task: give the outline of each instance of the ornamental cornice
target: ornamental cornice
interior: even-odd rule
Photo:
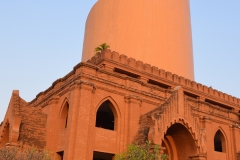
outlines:
[[[55,90],[53,86],[50,87],[46,90],[40,93],[42,94],[39,95],[43,96],[41,98],[37,98],[37,97],[27,104],[32,105],[35,107],[40,105],[45,106],[47,105],[42,105],[42,103],[46,102],[48,103],[51,98],[55,95],[59,95],[58,93],[64,90],[65,90],[65,88],[69,89],[68,87],[71,83],[77,79],[78,79],[82,76],[81,75],[77,75],[79,76],[76,76],[72,79],[62,84],[61,87],[55,88]]]
[[[53,98],[52,96],[48,102],[48,105],[55,104],[57,104],[59,102],[59,98],[61,97],[58,96],[53,96]]]
[[[122,85],[118,83],[116,83],[112,81],[110,81],[106,79],[104,79],[90,75],[88,75],[84,74],[84,78],[85,76],[86,78],[100,82],[102,82],[104,84],[110,85],[116,87],[127,90],[128,91],[129,91],[143,95],[158,99],[165,100],[165,96],[164,98],[155,94],[154,94],[150,92],[144,91],[131,87],[125,86],[127,85]],[[160,88],[157,87],[153,89],[160,91],[161,91],[165,93],[166,92],[172,93],[172,91],[164,90],[163,90]],[[151,89],[151,87],[153,86],[149,85],[145,84],[147,85],[142,85],[148,87],[150,89]],[[98,88],[98,86],[95,87]],[[150,88],[149,86],[150,86],[151,86]]]
[[[217,106],[213,106],[209,104],[203,103],[205,102],[202,102],[203,106],[204,104],[205,106],[198,107],[190,105],[189,105],[193,111],[198,112],[204,113],[208,115],[214,116],[215,117],[219,117],[223,119],[232,121],[233,122],[239,121],[239,114],[233,111],[225,109],[222,108]],[[203,120],[206,120],[211,121],[212,119],[212,118],[208,116],[204,116],[203,118],[202,116]]]
[[[124,98],[126,102],[131,103],[133,101],[137,102],[141,104],[142,102],[142,98],[138,96],[134,95],[125,95]]]
[[[85,85],[91,88],[88,89],[92,90],[92,93],[95,93],[96,87],[94,83],[90,81],[84,80],[75,80],[71,85],[71,86],[78,85],[79,87],[84,89],[83,85]],[[86,86],[85,89],[87,89]]]
[[[110,65],[123,70],[128,71],[134,74],[145,77],[152,80],[163,83],[163,84],[168,85],[172,87],[177,86],[182,86],[183,90],[187,92],[189,92],[198,96],[204,98],[204,97],[223,104],[225,105],[229,105],[232,107],[240,108],[240,99],[227,94],[202,84],[196,82],[175,74],[156,67],[134,59],[135,58],[128,57],[125,55],[120,54],[116,52],[112,52],[111,50],[105,50],[97,56],[92,57],[91,59],[86,62],[89,63],[93,64],[97,66],[103,64],[105,64]]]
[[[97,70],[99,70],[99,67],[95,65],[85,62],[81,62],[79,63],[73,67],[73,70],[76,71],[77,69],[82,67],[83,66],[87,66],[85,67],[91,68]]]

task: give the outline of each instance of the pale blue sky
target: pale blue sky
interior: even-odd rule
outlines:
[[[27,0],[15,1],[17,0],[1,0],[0,3],[0,96],[0,123],[3,119],[11,96],[12,90],[16,89],[20,91],[21,97],[27,101],[31,101],[38,93],[48,88],[57,79],[67,74],[81,59],[82,47],[85,23],[88,13],[96,0],[74,0],[70,1],[62,0],[43,0],[39,1]],[[240,76],[238,71],[240,67],[240,0],[191,0],[191,10],[195,72],[195,81],[201,83],[240,98]]]

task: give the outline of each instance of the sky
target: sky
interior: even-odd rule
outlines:
[[[0,122],[3,120],[12,94],[12,90],[20,90],[20,96],[28,102],[35,98],[38,93],[47,89],[57,79],[62,77],[72,70],[75,65],[81,61],[82,48],[86,18],[92,6],[98,0],[73,0],[69,1],[63,0],[43,0],[39,1],[27,0],[0,0]],[[195,81],[236,97],[240,97],[240,73],[239,75],[240,63],[240,0],[190,0],[193,44]]]

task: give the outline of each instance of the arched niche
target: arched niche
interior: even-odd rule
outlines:
[[[10,127],[8,122],[5,127],[1,136],[0,148],[1,148],[5,147],[8,142],[9,144],[9,131]]]
[[[67,128],[68,123],[69,109],[69,104],[66,100],[66,103],[65,101],[61,111],[60,118],[60,124],[59,125],[60,129],[64,129]]]
[[[169,127],[165,135],[164,134],[164,139],[162,142],[162,146],[165,148],[164,153],[168,154],[170,160],[183,160],[190,159],[190,156],[193,156],[198,154],[198,151],[197,146],[193,137],[189,130],[182,124],[180,123],[176,123]]]
[[[219,152],[227,153],[226,152],[226,141],[224,136],[221,130],[219,129],[216,133],[214,137],[214,151]]]
[[[113,105],[110,100],[106,100],[101,104],[97,110],[96,114],[96,118],[95,127],[102,128],[110,130],[116,130],[117,128],[117,119],[118,119],[116,111]]]

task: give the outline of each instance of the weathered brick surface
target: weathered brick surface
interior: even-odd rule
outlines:
[[[237,160],[240,160],[240,153],[237,153]]]
[[[33,146],[35,146],[42,149],[46,146],[46,140],[45,142],[46,136],[46,129],[47,115],[44,113],[42,113],[40,108],[37,108],[29,106],[24,106],[21,111],[22,121],[21,127],[20,128],[20,132],[19,141],[23,142],[24,145]]]
[[[140,117],[139,125],[139,129],[137,135],[135,136],[134,143],[139,144],[144,144],[148,139],[148,135],[150,127],[147,119],[147,115],[144,115]]]
[[[46,90],[38,94],[35,99],[28,103],[20,98],[18,91],[13,92],[5,118],[0,127],[0,147],[7,145],[1,142],[2,138],[4,143],[8,140],[11,145],[19,145],[23,147],[32,146],[49,149],[59,158],[56,153],[64,151],[64,158],[71,160],[80,158],[84,160],[92,159],[93,151],[104,152],[114,154],[124,151],[129,143],[143,143],[147,140],[152,140],[154,143],[163,145],[168,153],[181,157],[191,156],[195,159],[210,159],[215,155],[213,150],[209,146],[213,146],[213,138],[218,130],[222,132],[227,142],[227,153],[222,153],[225,157],[228,153],[229,160],[237,158],[236,151],[240,150],[240,141],[239,100],[228,95],[224,94],[195,82],[188,80],[184,78],[144,64],[143,62],[135,61],[117,53],[105,50],[98,56],[94,57],[87,63],[80,63],[75,66],[73,70],[64,77],[57,80]],[[100,105],[106,101],[109,101],[114,117],[115,131],[106,131],[95,127],[96,119],[96,113]],[[67,119],[62,119],[63,108],[67,102],[69,106],[67,124],[66,128],[60,126]],[[4,134],[9,124],[9,140]],[[178,155],[177,150],[181,151],[182,154]],[[175,147],[175,152],[170,149]]]

